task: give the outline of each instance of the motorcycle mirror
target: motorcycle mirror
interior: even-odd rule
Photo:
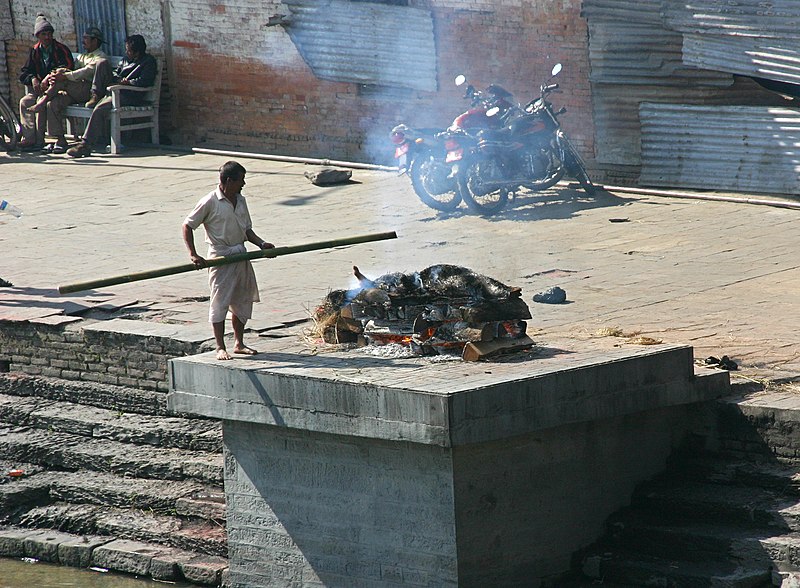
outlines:
[[[551,76],[555,76],[562,71],[562,63],[558,63],[553,66],[551,73]]]
[[[500,112],[500,108],[496,106],[491,108],[486,111],[486,116],[491,117],[495,116]]]
[[[459,74],[455,79],[455,84],[457,87],[462,85],[466,82],[466,78],[463,74]]]

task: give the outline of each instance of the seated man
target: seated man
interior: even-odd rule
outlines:
[[[137,34],[127,37],[125,43],[125,49],[126,55],[114,71],[109,86],[117,84],[138,87],[148,87],[154,84],[157,71],[157,63],[154,57],[146,52],[146,44],[144,38]],[[80,144],[67,150],[67,154],[76,158],[85,157],[91,154],[92,148],[99,145],[101,139],[105,139],[106,124],[112,105],[112,96],[108,95],[100,99],[95,105]],[[120,93],[122,106],[143,104],[145,100],[144,93],[124,90]],[[99,62],[98,69],[102,68],[104,62]]]
[[[40,112],[47,108],[47,124],[49,134],[57,139],[55,145],[51,145],[50,153],[64,153],[68,146],[65,138],[64,111],[69,104],[84,103],[88,106],[93,106],[98,100],[97,95],[103,96],[111,77],[110,67],[98,67],[101,61],[107,61],[107,55],[100,49],[103,39],[101,31],[96,27],[91,27],[84,33],[82,41],[85,52],[79,55],[75,62],[76,69],[72,71],[61,69],[54,70],[42,81],[42,86],[47,88],[35,105],[28,109],[32,112]]]
[[[23,137],[19,144],[20,149],[28,151],[39,150],[44,147],[46,117],[44,112],[30,112],[29,108],[34,105],[46,89],[42,87],[42,82],[51,71],[60,68],[72,70],[75,64],[69,48],[53,39],[54,29],[43,14],[38,14],[36,20],[34,32],[38,42],[30,49],[28,59],[23,67],[19,78],[20,82],[32,89],[19,102],[20,117]]]

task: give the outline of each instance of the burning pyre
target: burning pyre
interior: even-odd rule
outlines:
[[[460,266],[442,264],[429,267],[419,272],[385,274],[373,280],[365,277],[355,265],[353,269],[360,286],[351,290],[337,290],[330,292],[315,312],[316,332],[328,344],[383,345],[394,343],[408,346],[417,356],[459,352],[465,360],[475,360],[502,352],[530,347],[534,342],[526,335],[527,319],[532,318],[529,309],[521,297],[521,289],[509,286]]]

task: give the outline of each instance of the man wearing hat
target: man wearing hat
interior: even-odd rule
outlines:
[[[40,149],[44,147],[46,117],[44,112],[30,112],[29,108],[34,105],[47,88],[42,86],[42,82],[51,71],[60,68],[72,70],[75,64],[69,48],[53,39],[54,28],[42,13],[36,17],[34,32],[38,42],[30,49],[28,59],[23,67],[19,78],[20,82],[29,87],[29,91],[20,101],[20,119],[22,126],[23,138],[19,145],[21,149],[30,151]]]
[[[74,70],[57,69],[48,74],[41,85],[47,88],[36,104],[29,109],[33,112],[41,112],[47,109],[47,123],[49,135],[56,137],[56,143],[50,146],[49,153],[64,153],[68,146],[65,138],[64,111],[69,104],[86,103],[87,108],[93,106],[99,96],[103,96],[111,79],[111,68],[100,65],[107,63],[107,55],[99,48],[103,41],[102,32],[96,27],[90,27],[84,33],[82,40],[84,52],[77,57]]]

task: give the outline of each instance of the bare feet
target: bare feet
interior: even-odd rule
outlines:
[[[251,348],[244,345],[238,345],[234,347],[234,353],[238,354],[249,355],[253,355],[257,354],[257,351]]]
[[[231,355],[225,350],[227,349],[217,349],[216,355],[216,359],[219,360],[231,360],[233,359]]]

